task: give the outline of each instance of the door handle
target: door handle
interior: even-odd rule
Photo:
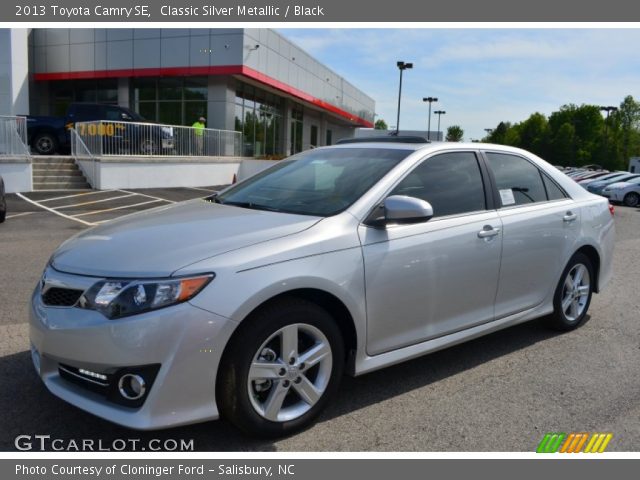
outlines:
[[[500,228],[495,228],[489,225],[485,225],[482,230],[477,233],[478,238],[484,239],[496,236],[500,233]]]
[[[570,211],[567,211],[563,218],[564,223],[565,222],[571,222],[577,219],[577,214],[574,213]]]

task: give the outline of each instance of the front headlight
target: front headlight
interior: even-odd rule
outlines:
[[[108,319],[114,319],[145,312],[165,307],[190,300],[202,290],[215,276],[213,273],[191,277],[175,278],[152,280],[137,280],[121,279],[99,281],[83,294],[78,303],[79,307],[102,312]]]

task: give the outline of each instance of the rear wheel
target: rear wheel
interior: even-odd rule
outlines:
[[[46,133],[37,134],[32,143],[33,147],[38,154],[43,155],[51,155],[57,152],[57,142],[55,138],[52,134]]]
[[[633,207],[637,207],[640,203],[640,196],[638,193],[634,192],[630,192],[625,195],[623,201],[626,206]]]
[[[551,327],[562,331],[574,330],[584,321],[591,301],[595,278],[591,261],[587,256],[581,253],[576,253],[569,262],[562,275],[554,296],[554,312],[548,319]]]
[[[222,415],[248,434],[271,437],[291,434],[306,427],[313,422],[336,392],[343,372],[344,360],[344,347],[339,328],[327,312],[313,303],[297,299],[289,299],[268,306],[241,325],[228,346],[219,370],[218,398]]]

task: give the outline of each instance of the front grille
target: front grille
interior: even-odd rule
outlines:
[[[43,303],[49,306],[60,306],[69,307],[76,304],[83,292],[82,290],[70,289],[67,288],[51,287],[42,295]]]

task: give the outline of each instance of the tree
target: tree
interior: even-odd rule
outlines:
[[[448,126],[446,137],[446,141],[451,142],[458,142],[462,141],[464,134],[464,130],[460,126],[456,125]]]
[[[630,95],[625,97],[620,105],[619,109],[614,118],[620,123],[620,134],[622,142],[621,149],[621,160],[625,167],[630,157],[636,155],[640,148],[640,135],[638,131],[640,124],[640,104]]]
[[[379,119],[375,121],[374,129],[379,130],[388,130],[388,127],[386,123],[383,119]]]
[[[538,112],[534,113],[526,120],[519,125],[519,146],[540,156],[545,157],[548,149],[549,127],[546,117],[542,114]]]

